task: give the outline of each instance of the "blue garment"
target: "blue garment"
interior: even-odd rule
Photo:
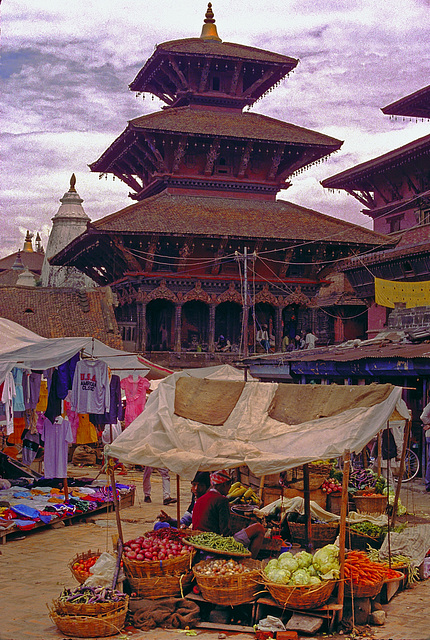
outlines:
[[[13,408],[14,412],[21,412],[25,411],[24,395],[22,382],[23,378],[23,370],[17,367],[12,368],[12,373],[14,380],[16,394],[13,398]]]
[[[61,399],[67,398],[68,391],[72,389],[74,376],[76,365],[80,357],[79,352],[76,354],[66,362],[62,364],[57,367],[58,375],[56,383],[57,396]]]
[[[40,518],[40,512],[35,509],[26,505],[15,505],[10,508],[19,516],[26,517],[36,520]]]

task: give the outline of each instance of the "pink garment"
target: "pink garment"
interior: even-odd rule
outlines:
[[[144,409],[146,401],[146,393],[150,386],[150,381],[143,377],[139,377],[136,382],[131,374],[128,377],[121,380],[121,387],[124,391],[126,396],[125,423],[126,428],[137,416],[141,414]]]

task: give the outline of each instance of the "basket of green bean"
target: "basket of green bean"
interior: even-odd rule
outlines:
[[[212,532],[203,532],[196,535],[190,536],[184,539],[186,543],[195,548],[215,554],[226,555],[233,557],[251,557],[251,552],[239,542],[238,542],[231,536],[226,537]]]

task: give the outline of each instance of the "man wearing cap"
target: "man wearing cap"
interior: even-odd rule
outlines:
[[[228,499],[226,498],[231,484],[231,478],[227,470],[222,470],[210,474],[212,488],[196,500],[192,514],[192,528],[201,531],[209,531],[223,535],[232,535],[229,527],[230,513],[230,507]],[[264,528],[260,523],[255,523],[234,534],[235,540],[242,543],[250,551],[253,558],[257,556],[262,544],[265,532]]]

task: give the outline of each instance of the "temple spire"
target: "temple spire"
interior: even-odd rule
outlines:
[[[24,243],[23,251],[28,252],[33,252],[33,248],[32,243],[33,233],[32,235],[28,229],[27,232]]]
[[[69,192],[76,192],[76,187],[75,189],[76,181],[76,177],[74,173],[72,173],[72,175],[70,179],[70,185]]]
[[[217,32],[217,28],[215,24],[214,14],[212,10],[212,3],[209,2],[200,38],[206,40],[216,40],[221,42]]]

